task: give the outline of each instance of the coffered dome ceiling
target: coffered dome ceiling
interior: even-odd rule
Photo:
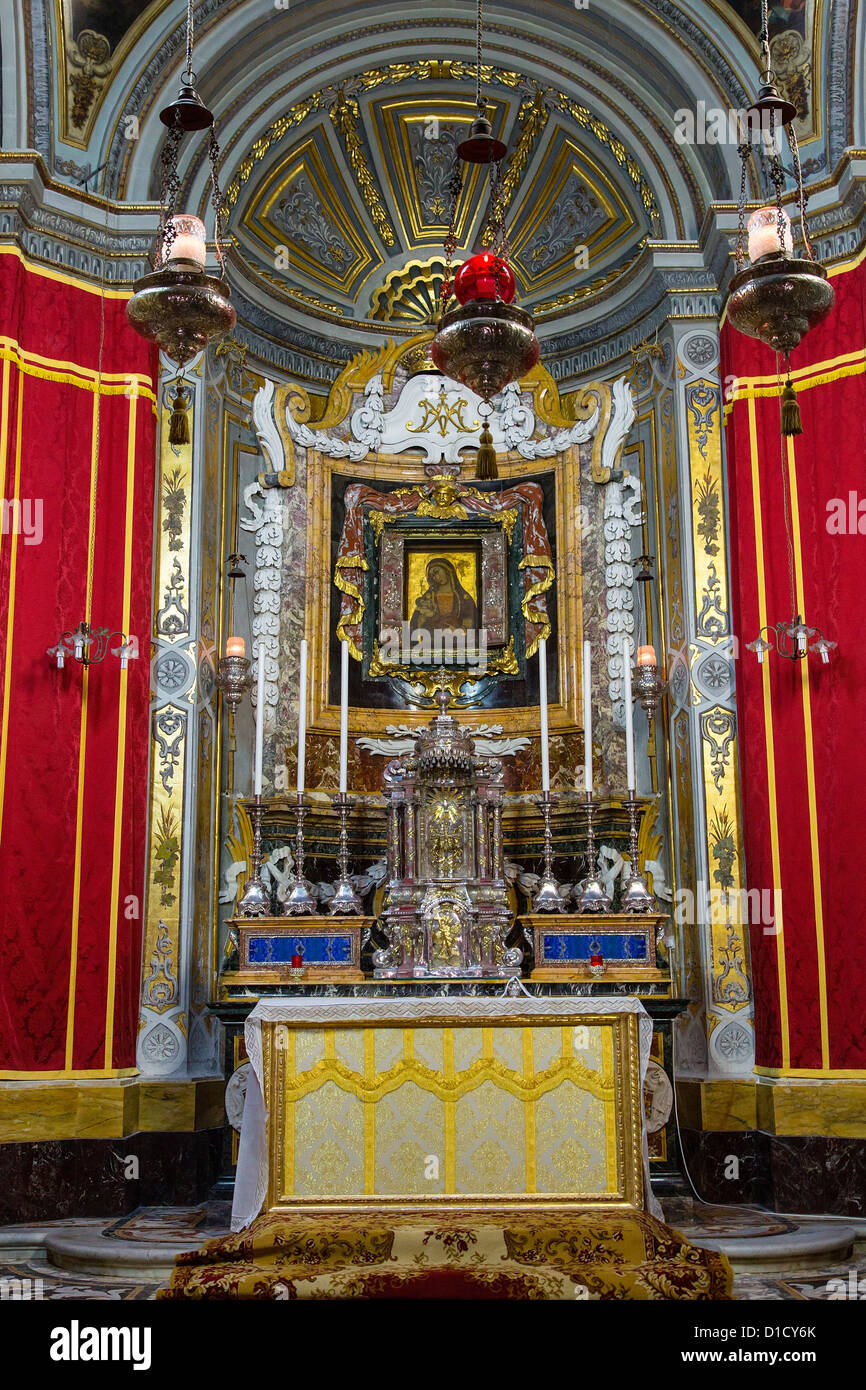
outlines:
[[[470,83],[452,78],[449,64],[437,64],[437,78],[429,80],[429,62],[405,66],[396,82],[380,72],[364,73],[335,102],[280,138],[280,127],[270,132],[227,189],[233,244],[251,276],[287,303],[299,299],[355,321],[418,328],[431,321],[445,267],[443,239],[447,233],[455,149],[476,114]],[[659,215],[655,199],[639,167],[608,128],[562,93],[531,91],[518,72],[492,69],[488,112],[495,132],[512,150],[506,169],[509,238],[521,301],[540,319],[558,314],[609,281],[633,260]],[[473,166],[464,184],[457,215],[458,259],[488,240],[489,184],[487,172]]]

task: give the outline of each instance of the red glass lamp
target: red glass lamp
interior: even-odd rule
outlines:
[[[488,250],[474,255],[457,270],[454,280],[453,291],[461,306],[472,300],[498,301],[509,305],[515,300],[516,284],[513,271],[505,259]]]

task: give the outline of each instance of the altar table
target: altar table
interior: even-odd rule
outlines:
[[[241,1134],[231,1229],[244,1230],[260,1212],[398,1210],[437,1207],[447,1211],[498,1208],[656,1208],[649,1185],[642,1087],[651,1047],[652,1023],[639,1000],[627,997],[541,998],[527,997],[293,998],[260,1002],[246,1020],[246,1045],[251,1064]]]

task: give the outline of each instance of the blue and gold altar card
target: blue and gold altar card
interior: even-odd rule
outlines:
[[[363,917],[299,917],[289,918],[234,919],[239,941],[239,973],[260,981],[314,983],[326,979],[343,983],[360,981],[364,978],[360,966],[362,930],[373,921]]]
[[[532,979],[580,979],[607,976],[611,978],[661,978],[656,956],[656,934],[664,919],[661,915],[611,914],[550,914],[534,913],[521,918],[532,934],[535,957]]]

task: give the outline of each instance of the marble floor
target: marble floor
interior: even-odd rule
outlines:
[[[144,1208],[117,1220],[85,1219],[0,1227],[0,1294],[4,1298],[37,1298],[47,1300],[152,1300],[159,1285],[165,1283],[176,1252],[196,1248],[206,1239],[224,1233],[225,1208],[210,1211],[204,1207]],[[696,1242],[722,1248],[735,1262],[734,1297],[744,1301],[804,1301],[828,1299],[846,1289],[855,1298],[857,1281],[866,1278],[866,1222],[814,1217],[786,1217],[754,1207],[715,1207],[684,1199],[668,1199],[664,1204],[666,1220]]]

